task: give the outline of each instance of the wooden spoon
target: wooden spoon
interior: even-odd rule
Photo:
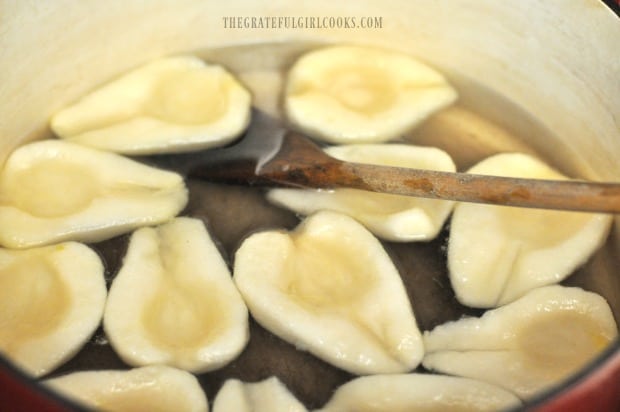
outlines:
[[[252,124],[242,139],[231,146],[191,153],[148,157],[147,161],[161,167],[172,169],[187,175],[224,183],[311,188],[332,189],[345,187],[377,192],[439,199],[522,207],[610,213],[620,213],[620,183],[607,183],[570,180],[551,180],[516,178],[372,165],[340,161],[325,154],[319,146],[303,135],[286,129],[279,121],[254,109]]]

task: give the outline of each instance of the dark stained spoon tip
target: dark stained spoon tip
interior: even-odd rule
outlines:
[[[533,208],[610,213],[620,213],[620,183],[567,180],[548,180],[505,177],[446,172],[345,162],[328,156],[319,146],[306,136],[289,130],[278,120],[254,109],[250,127],[243,137],[229,146],[190,153],[147,157],[146,162],[190,176],[225,183],[324,189],[351,188],[369,191],[446,200]]]

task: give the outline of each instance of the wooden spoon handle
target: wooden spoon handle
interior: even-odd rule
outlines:
[[[438,199],[521,207],[609,213],[620,213],[620,183],[605,183],[571,180],[554,180],[532,179],[445,172],[344,162],[315,151],[311,143],[296,139],[295,144],[283,145],[283,151],[257,170],[257,184],[277,184],[285,186],[331,189],[338,188],[351,188],[377,192]]]
[[[620,213],[620,183],[604,183],[569,180],[552,180],[532,179],[479,175],[466,173],[455,173],[369,165],[343,162],[340,167],[343,176],[347,175],[356,177],[343,182],[345,186],[352,187],[355,181],[359,189],[389,193],[459,201],[534,208],[555,209],[593,212]]]
[[[286,186],[331,189],[336,188],[352,188],[376,192],[458,201],[522,207],[610,213],[620,213],[620,183],[605,183],[571,180],[554,180],[532,179],[445,172],[344,162],[327,155],[310,140],[293,132],[285,136],[279,152],[256,170],[257,184],[271,184],[275,183]]]

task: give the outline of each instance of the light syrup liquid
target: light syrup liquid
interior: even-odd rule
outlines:
[[[570,157],[559,140],[524,110],[474,81],[458,74],[442,71],[459,92],[459,100],[456,105],[435,115],[402,139],[406,142],[441,148],[450,154],[461,172],[493,153],[518,151],[536,155],[569,176],[578,176],[581,172],[566,159]],[[219,370],[199,375],[199,380],[211,402],[225,379],[236,378],[249,383],[276,375],[308,409],[322,407],[336,388],[354,376],[330,365],[280,339],[250,319],[250,341],[243,353],[235,360]],[[222,185],[191,179],[187,181],[190,192],[189,204],[182,214],[202,219],[231,267],[235,251],[245,237],[257,231],[269,229],[292,229],[301,221],[298,215],[267,203],[262,188]],[[482,311],[461,306],[455,298],[448,276],[446,251],[449,225],[449,220],[439,236],[431,242],[407,243],[382,242],[385,248],[399,269],[421,331],[429,330],[442,323],[468,315],[480,315]],[[297,57],[318,45],[281,43],[240,46],[198,51],[197,55],[209,62],[222,64],[237,76],[253,92],[255,105],[272,115],[281,116],[281,91],[287,70]],[[620,319],[619,242],[611,235],[608,241],[588,262],[562,283],[597,292],[606,298],[612,307],[616,320]],[[75,371],[107,369],[128,369],[110,347],[103,331],[99,329],[95,335],[74,358],[55,372],[53,376]],[[129,234],[93,245],[105,260],[108,285],[119,269],[126,250]]]

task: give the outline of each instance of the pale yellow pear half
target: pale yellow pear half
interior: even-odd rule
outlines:
[[[113,348],[124,361],[133,366],[163,364],[198,373],[220,368],[238,356],[245,346],[249,338],[247,309],[232,280],[229,270],[201,220],[189,218],[177,218],[159,227],[138,229],[131,237],[128,250],[120,270],[112,284],[104,316],[104,329]]]
[[[253,234],[244,241],[235,256],[234,279],[253,317],[263,326],[283,339],[337,367],[356,374],[405,372],[416,367],[424,354],[420,333],[400,275],[379,241],[359,223],[345,215],[324,210],[308,217],[293,232],[267,231]]]
[[[104,277],[104,267],[98,255],[85,245],[73,241],[55,245],[24,250],[0,249],[0,352],[30,375],[39,376],[47,374],[74,356],[90,338],[101,322],[107,293]]]
[[[510,304],[488,311],[480,318],[465,318],[441,325],[423,335],[426,352],[423,365],[428,369],[452,375],[457,375],[477,379],[501,386],[525,399],[541,391],[557,385],[591,361],[617,337],[617,327],[610,308],[605,299],[594,293],[578,288],[553,285],[533,290]]]
[[[459,301],[468,306],[488,308],[502,305],[515,300],[534,288],[560,282],[586,261],[605,241],[612,222],[612,215],[499,206],[467,203],[459,203],[455,206],[451,222],[448,249],[448,262],[451,284]],[[517,153],[505,153],[488,157],[467,172],[476,174],[543,179],[562,180],[567,178],[533,156]]]
[[[329,401],[318,412],[404,412],[413,411],[436,412],[481,412],[485,411],[492,412],[521,406],[521,401],[512,393],[492,384],[471,379],[449,376],[413,373],[411,374],[376,375],[356,378],[339,387],[334,393]]]
[[[376,143],[389,141],[401,136],[433,113],[453,103],[458,94],[439,72],[411,56],[393,51],[361,46],[332,46],[314,50],[302,55],[294,64],[288,73],[284,94],[284,107],[288,120],[299,129],[313,137],[327,142],[340,144],[351,143]]]
[[[295,397],[277,377],[272,377],[262,381],[253,383],[245,383],[237,379],[230,379],[226,381],[220,389],[214,401],[212,411],[215,412],[306,412],[307,410]]]
[[[251,95],[232,75],[219,65],[210,65],[193,56],[175,56],[156,60],[122,75],[88,94],[72,105],[55,114],[51,120],[52,130],[63,139],[91,147],[127,154],[143,154],[183,152],[225,145],[240,135],[249,124]]]
[[[97,242],[133,230],[138,227],[162,223],[170,219],[182,210],[187,202],[188,194],[182,177],[175,173],[154,168],[115,154],[97,150],[58,140],[45,140],[24,145],[12,153],[6,162],[0,175],[0,245],[13,248],[31,247],[71,240],[87,242]]]
[[[165,366],[159,365],[133,369],[125,371],[117,370],[109,370],[77,372],[43,381],[45,385],[74,401],[87,407],[102,411],[119,412],[158,411],[165,412],[169,411],[182,412],[209,412],[207,398],[196,377],[188,372]]]

